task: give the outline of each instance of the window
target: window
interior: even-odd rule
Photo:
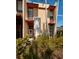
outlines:
[[[17,1],[17,10],[18,12],[22,12],[22,1]]]
[[[33,9],[28,9],[28,17],[33,17]]]
[[[53,20],[53,16],[50,16],[50,20]]]
[[[48,11],[48,16],[50,19],[50,16],[53,16],[53,12],[52,11]]]

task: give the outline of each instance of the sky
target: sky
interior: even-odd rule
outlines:
[[[58,11],[57,23],[57,27],[59,27],[63,25],[63,0],[59,0],[59,4]],[[44,0],[29,0],[35,2],[39,2],[44,3],[46,1]],[[55,0],[47,0],[48,4],[53,5]]]
[[[63,25],[63,0],[59,0],[59,6],[58,17],[57,22],[58,20],[57,24],[58,22],[57,26],[59,27]]]

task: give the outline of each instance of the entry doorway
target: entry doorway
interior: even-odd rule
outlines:
[[[54,34],[54,29],[55,25],[54,24],[50,24],[49,26],[49,30],[50,36],[53,36]]]
[[[32,28],[34,28],[32,24],[31,27],[30,25],[28,31],[29,29],[29,33],[30,37],[33,37],[34,35],[34,29]]]
[[[22,17],[20,16],[16,16],[16,38],[22,38]]]

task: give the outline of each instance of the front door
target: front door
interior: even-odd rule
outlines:
[[[32,38],[34,35],[34,33],[33,26],[29,26],[29,34]]]
[[[50,24],[49,27],[50,36],[53,36],[54,34],[54,24]]]
[[[17,16],[16,19],[16,38],[22,38],[22,17],[21,16]]]

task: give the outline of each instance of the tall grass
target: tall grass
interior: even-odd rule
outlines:
[[[61,36],[59,37],[49,38],[49,36],[45,35],[40,35],[37,39],[33,41],[31,45],[30,45],[25,48],[24,49],[21,55],[22,55],[22,58],[17,58],[20,59],[63,59],[63,37]],[[19,43],[21,43],[20,41]],[[17,55],[18,55],[18,54],[17,53]],[[19,57],[20,57],[20,56],[19,55]]]

